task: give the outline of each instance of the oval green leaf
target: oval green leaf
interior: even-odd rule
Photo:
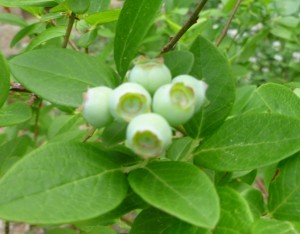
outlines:
[[[300,227],[299,223],[298,226],[291,223],[287,221],[283,221],[271,219],[259,219],[254,222],[252,227],[251,230],[251,234],[264,234],[268,233],[285,234],[299,234],[300,232]]]
[[[270,212],[274,218],[282,220],[295,221],[300,221],[300,198],[299,200],[300,194],[300,153],[297,153],[296,155],[284,161],[279,164],[278,173],[274,180],[270,183],[268,204]]]
[[[149,230],[151,230],[151,233],[170,234],[195,234],[198,228],[180,220],[161,211],[157,210],[153,208],[151,208],[142,211],[137,217],[134,222],[130,230],[130,234],[149,234]]]
[[[208,84],[208,88],[206,92],[206,96],[210,104],[204,108],[202,113],[200,112],[185,125],[185,127],[189,135],[195,138],[211,135],[224,121],[231,111],[235,97],[235,81],[231,69],[227,60],[212,43],[201,37],[198,37],[192,45],[190,50],[193,54],[195,60],[194,65],[190,74],[200,79],[202,79]]]
[[[113,70],[104,63],[91,56],[71,50],[65,49],[44,49],[42,50],[36,50],[25,53],[15,57],[10,61],[11,71],[15,78],[27,88],[36,94],[54,103],[66,106],[77,107],[83,102],[82,95],[88,88],[103,85],[111,87],[114,87],[120,82]]]
[[[219,202],[217,194],[212,183],[205,173],[190,164],[182,162],[154,162],[143,168],[132,171],[129,175],[129,182],[133,190],[147,202],[157,208],[171,215],[196,226],[207,228],[213,228],[217,223],[219,216]]]
[[[250,170],[277,162],[292,155],[300,150],[300,120],[286,116],[275,114],[260,113],[258,114],[249,114],[236,117],[227,120],[215,134],[201,144],[195,154],[195,163],[215,170],[224,171],[235,171]]]
[[[126,0],[123,7],[118,20],[117,25],[114,46],[114,57],[117,69],[122,78],[126,73],[129,67],[131,60],[135,57],[140,44],[146,35],[152,24],[154,20],[156,15],[162,4],[163,0],[138,0],[140,1],[132,0]]]
[[[23,27],[27,26],[27,24],[25,20],[23,19],[25,18],[20,17],[20,16],[9,13],[0,13],[0,22],[3,23],[7,24],[14,25],[18,26]]]
[[[278,84],[269,83],[259,87],[257,91],[258,94],[264,102],[270,111],[275,113],[279,113],[279,114],[291,116],[296,118],[300,118],[300,98],[290,89],[282,85]]]
[[[8,64],[4,56],[0,51],[0,91],[0,108],[2,107],[6,100],[9,94],[10,86],[10,72]]]
[[[222,234],[226,233],[227,234],[248,233],[254,220],[248,204],[238,192],[230,188],[224,187],[218,188],[218,193],[220,198],[221,206],[221,216],[217,226],[215,230],[214,229],[214,234]]]
[[[13,125],[19,124],[25,122],[31,118],[32,117],[32,113],[31,109],[27,104],[23,103],[15,103],[4,107],[0,110],[0,127],[8,126]]]
[[[124,175],[120,170],[120,166],[111,161],[109,157],[98,149],[85,144],[60,142],[56,144],[49,144],[32,152],[17,163],[4,175],[0,181],[0,218],[7,220],[11,220],[37,224],[71,223],[77,221],[92,218],[107,212],[118,206],[126,196],[127,186],[126,180]]]
[[[118,20],[121,10],[119,9],[114,9],[112,10],[103,11],[87,16],[85,19],[86,22],[93,25],[100,25],[116,21]]]

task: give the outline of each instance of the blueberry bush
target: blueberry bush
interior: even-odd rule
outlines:
[[[110,0],[0,0],[0,4],[6,12],[0,13],[0,22],[18,26],[19,30],[9,46],[18,48],[19,53],[8,56],[0,54],[0,219],[5,221],[5,233],[10,234],[9,225],[18,222],[29,224],[28,234],[40,227],[47,234],[111,234],[115,233],[146,234],[233,234],[300,233],[300,54],[298,50],[300,25],[299,14],[300,0],[275,1],[235,0],[126,0],[114,8]],[[15,7],[27,13],[26,19],[13,13]],[[27,45],[21,42],[27,37]]]

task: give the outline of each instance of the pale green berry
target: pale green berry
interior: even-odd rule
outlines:
[[[185,123],[193,116],[195,108],[195,95],[192,88],[181,83],[174,83],[168,84],[163,86],[158,89],[154,95],[153,100],[153,111],[161,115],[173,126],[177,126]]]
[[[107,87],[101,86],[99,87],[91,88],[84,94],[83,113],[82,111],[83,116],[87,122],[96,128],[100,128],[105,126],[112,122],[113,118],[110,112],[109,105],[109,103],[110,97],[112,93],[112,89]]]
[[[204,81],[196,79],[195,77],[188,75],[179,75],[174,78],[172,82],[174,83],[178,83],[182,82],[187,86],[191,87],[193,90],[195,94],[195,112],[198,112],[203,104],[205,100],[205,94],[208,86]]]
[[[151,97],[147,90],[140,85],[135,83],[124,83],[113,90],[110,100],[110,104],[109,102],[111,112],[114,117],[118,120],[129,122],[135,117],[140,114],[147,113],[151,111]]]
[[[146,113],[148,114],[143,114],[136,117],[130,122],[127,128],[126,135],[126,143],[129,148],[133,150],[136,154],[141,156],[145,158],[155,157],[163,154],[172,142],[172,133],[171,128],[166,120],[161,116],[157,114],[153,113]]]
[[[143,63],[139,63],[135,65],[128,75],[128,79],[130,82],[134,82],[139,84],[143,86],[150,94],[154,94],[157,89],[161,86],[165,84],[167,84],[171,82],[171,73],[167,66],[161,61],[157,60],[152,60]]]

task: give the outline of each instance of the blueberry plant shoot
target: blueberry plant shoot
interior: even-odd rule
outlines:
[[[0,0],[0,27],[13,25],[17,30],[10,42],[13,53],[0,52],[0,216],[4,234],[13,234],[16,225],[21,222],[26,228],[22,233],[69,234],[115,234],[119,233],[142,234],[295,234],[300,233],[300,56],[299,48],[300,28],[300,0],[262,0],[129,0],[121,1],[99,0]]]

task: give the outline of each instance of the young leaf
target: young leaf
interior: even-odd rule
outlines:
[[[114,54],[115,62],[119,73],[123,78],[126,73],[129,67],[131,60],[135,57],[140,44],[151,26],[154,20],[156,15],[162,4],[163,0],[138,0],[140,1],[132,0],[126,0],[123,7],[118,20],[116,31],[114,49]]]
[[[251,234],[264,234],[268,233],[285,234],[299,234],[300,232],[300,228],[299,224],[298,226],[292,223],[287,221],[283,221],[271,219],[257,219],[253,224],[251,230]]]
[[[134,222],[130,231],[130,234],[148,234],[151,229],[151,233],[170,234],[195,234],[198,228],[180,220],[161,211],[157,210],[153,208],[151,208],[142,211],[137,217]]]
[[[103,11],[87,16],[85,19],[86,22],[93,25],[100,25],[116,21],[118,20],[121,10],[119,9],[114,9],[112,10]]]
[[[45,234],[74,234],[78,233],[73,230],[65,228],[56,228],[58,229],[53,229],[49,231],[46,231]]]
[[[300,221],[300,212],[299,214],[300,207],[300,202],[299,198],[300,194],[300,153],[297,153],[296,155],[284,161],[279,164],[279,174],[275,178],[270,184],[269,191],[269,198],[268,202],[269,210],[274,218],[282,220],[295,221]]]
[[[173,78],[174,77],[175,77],[182,74],[189,74],[194,64],[194,57],[192,53],[188,51],[171,51],[163,55],[164,61],[164,62],[170,70]]]
[[[217,48],[204,38],[198,37],[194,42],[190,50],[194,55],[195,60],[194,65],[190,74],[200,79],[202,79],[208,84],[208,88],[206,92],[206,96],[210,104],[204,108],[203,113],[198,114],[189,122],[184,125],[189,135],[195,138],[210,135],[221,125],[230,112],[234,102],[235,96],[235,81],[228,63],[225,57],[219,52]]]
[[[32,50],[43,43],[51,39],[55,38],[62,37],[65,35],[66,29],[64,26],[57,26],[55,27],[51,27],[47,29],[41,33],[36,37],[32,40],[26,48],[25,51],[29,51]]]
[[[85,144],[60,142],[55,144],[49,144],[34,151],[22,159],[4,175],[0,181],[0,216],[2,219],[18,221],[37,224],[41,223],[45,224],[68,223],[95,217],[111,210],[118,206],[126,196],[127,184],[125,178],[118,165],[114,163],[102,152],[95,148]]]
[[[133,190],[147,202],[157,208],[164,211],[169,214],[182,220],[199,227],[212,228],[216,225],[219,217],[219,201],[214,186],[206,174],[197,168],[190,164],[182,162],[162,162],[149,163],[146,167],[132,171],[129,175],[129,182]]]
[[[36,94],[54,103],[72,107],[77,107],[83,102],[82,97],[83,92],[86,92],[87,88],[104,85],[114,87],[119,83],[119,81],[113,70],[104,63],[91,56],[81,53],[66,49],[45,49],[41,50],[36,50],[25,53],[15,57],[10,61],[11,71],[15,78],[27,88]]]
[[[265,103],[268,108],[273,112],[294,117],[296,118],[300,118],[300,99],[293,91],[286,87],[282,85],[278,84],[269,83],[259,87],[257,91],[258,94],[262,99]]]
[[[244,110],[256,89],[256,86],[252,85],[245,85],[247,86],[242,86],[236,89],[236,96],[234,104],[230,115],[236,115],[243,114]]]
[[[277,162],[292,155],[300,150],[300,121],[294,118],[289,117],[276,114],[259,113],[257,114],[249,114],[236,117],[227,120],[215,134],[201,144],[196,152],[195,163],[215,170],[226,171],[250,170]]]
[[[102,139],[104,144],[108,146],[116,145],[117,144],[125,140],[126,138],[126,134],[127,124],[128,123],[115,121],[106,127],[105,128],[102,134]]]
[[[27,104],[23,103],[15,103],[4,107],[0,110],[0,127],[14,125],[25,122],[31,118],[32,117],[32,113],[31,109]]]
[[[88,11],[88,15],[89,15],[102,11],[108,10],[110,5],[111,0],[91,0],[90,6]]]
[[[246,201],[242,198],[240,194],[234,190],[230,188],[224,187],[218,188],[218,193],[220,198],[221,206],[221,215],[220,220],[215,230],[214,229],[214,234],[224,234],[249,233],[250,228],[253,221],[253,217],[249,207]]]
[[[6,100],[8,96],[10,87],[10,73],[8,64],[3,54],[0,51],[0,91],[0,108],[2,107]],[[0,118],[1,120],[1,116]]]

